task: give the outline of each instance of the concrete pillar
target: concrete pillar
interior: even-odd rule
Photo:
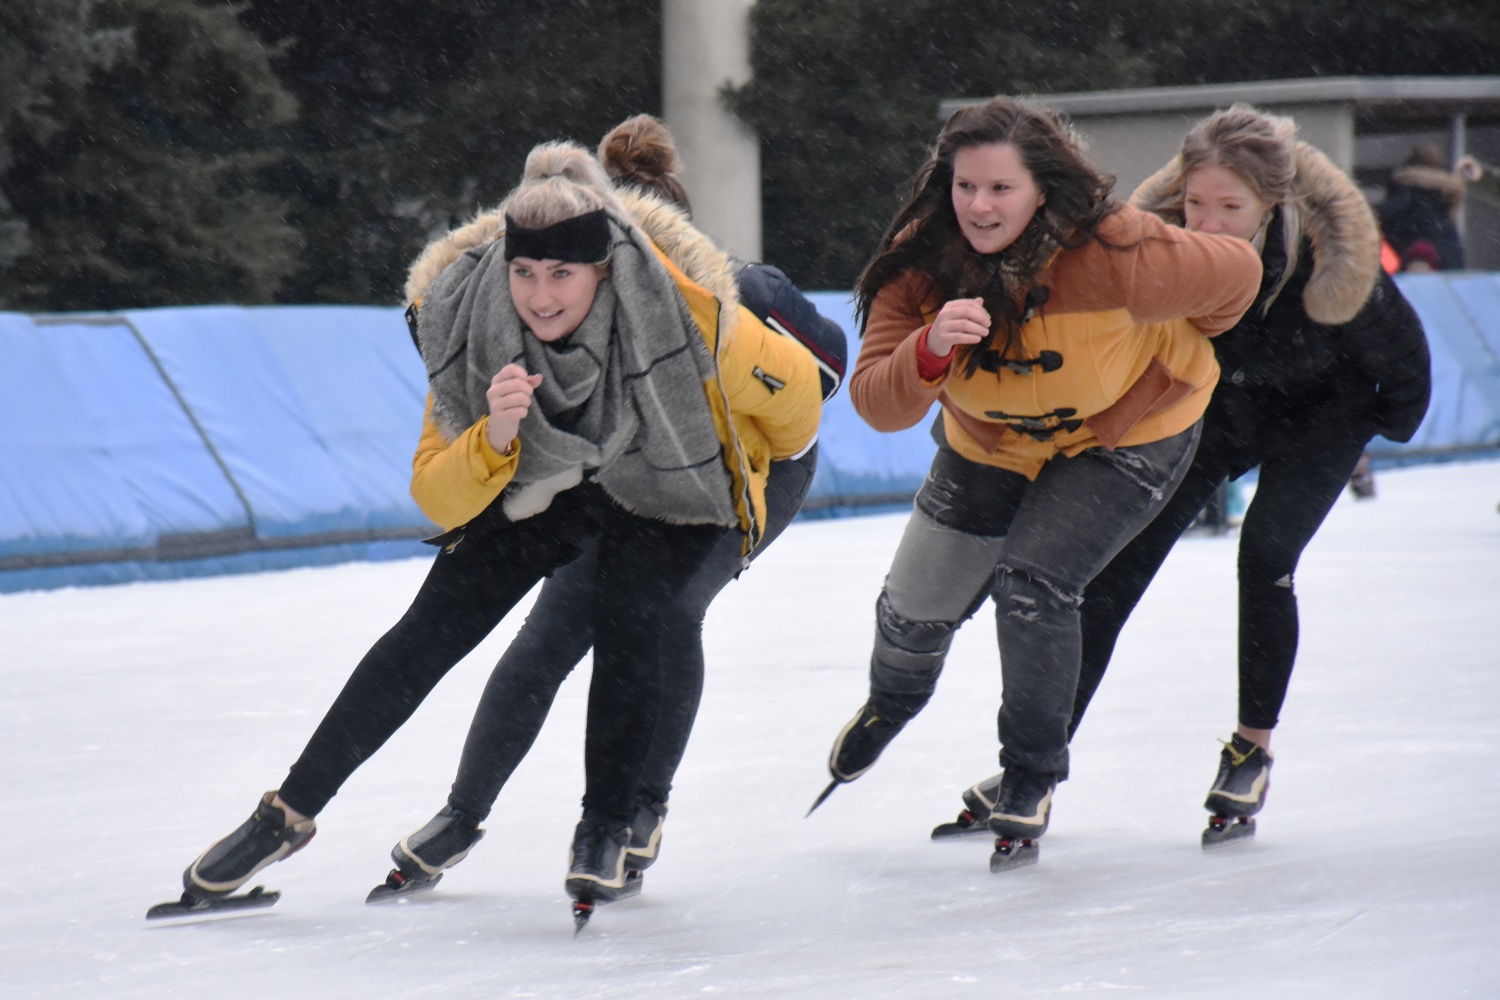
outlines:
[[[663,111],[685,164],[684,183],[691,200],[695,224],[729,252],[744,259],[760,260],[761,248],[760,158],[757,139],[747,126],[731,114],[719,95],[724,86],[740,86],[750,79],[749,50],[749,13],[755,0],[662,0],[663,44]]]
[[[1450,167],[1456,169],[1460,158],[1467,154],[1467,119],[1465,114],[1457,113],[1452,117],[1450,131]],[[1468,199],[1464,198],[1460,203],[1455,220],[1461,239],[1466,236],[1467,222],[1466,218]],[[1471,255],[1465,245],[1465,255],[1466,263]]]

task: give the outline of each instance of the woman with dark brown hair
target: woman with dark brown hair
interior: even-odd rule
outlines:
[[[1258,486],[1241,525],[1238,549],[1238,722],[1219,756],[1219,769],[1204,803],[1212,815],[1202,838],[1205,848],[1252,833],[1270,784],[1271,745],[1295,663],[1300,623],[1293,580],[1303,551],[1317,532],[1372,437],[1409,441],[1422,421],[1430,394],[1429,354],[1421,322],[1380,263],[1380,238],[1372,211],[1358,187],[1322,153],[1298,139],[1295,121],[1240,104],[1203,118],[1184,137],[1179,153],[1132,195],[1131,204],[1189,230],[1233,237],[1258,250],[1265,273],[1254,305],[1234,328],[1212,342],[1224,374],[1204,416],[1202,441],[1181,485],[1161,513],[1090,582],[1082,614],[1083,657],[1069,737],[1078,725],[1111,659],[1120,631],[1173,546],[1221,484],[1259,466]],[[999,780],[998,775],[965,791],[966,816],[981,820]]]
[[[849,388],[855,408],[877,430],[894,431],[920,422],[936,401],[941,407],[940,446],[876,606],[877,631],[867,701],[837,737],[829,761],[834,786],[858,778],[931,696],[954,632],[988,594],[994,596],[1005,693],[998,720],[1004,778],[988,824],[998,838],[993,870],[1035,859],[1033,840],[1047,828],[1054,788],[1068,773],[1067,727],[1080,668],[1079,607],[1090,579],[1158,512],[1188,467],[1218,370],[1208,338],[1232,326],[1252,300],[1261,271],[1254,251],[1239,241],[1178,230],[1112,199],[1112,181],[1086,161],[1078,138],[1056,113],[1025,101],[998,98],[954,113],[857,287],[865,337]]]

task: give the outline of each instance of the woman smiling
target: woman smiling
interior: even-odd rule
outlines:
[[[879,431],[909,428],[940,404],[939,449],[876,605],[877,631],[867,701],[838,735],[830,756],[831,788],[860,776],[931,696],[955,630],[991,592],[995,598],[1004,690],[998,725],[1004,778],[988,827],[999,838],[992,868],[1009,867],[1047,826],[1053,790],[1068,774],[1067,726],[1079,669],[1079,605],[1088,582],[1158,511],[1188,467],[1218,370],[1207,338],[1231,327],[1252,300],[1261,270],[1255,253],[1241,241],[1177,230],[1110,197],[1112,181],[1089,164],[1076,137],[1054,112],[1022,101],[1000,98],[955,112],[856,288],[866,330],[849,392],[860,414]]]
[[[726,533],[737,533],[747,553],[764,532],[764,472],[770,460],[796,455],[815,435],[820,407],[819,375],[812,358],[801,346],[772,333],[740,306],[725,258],[699,250],[673,259],[634,223],[591,153],[573,144],[550,142],[531,151],[522,182],[502,205],[430,246],[413,267],[406,292],[417,310],[416,337],[429,375],[428,409],[413,466],[412,494],[442,529],[439,554],[408,612],[366,653],[279,789],[266,793],[250,819],[199,857],[183,874],[188,897],[221,898],[311,839],[316,817],[354,770],[400,727],[448,670],[481,641],[538,580],[577,557],[585,542],[598,538],[589,615],[596,660],[589,701],[583,815],[575,831],[567,888],[580,903],[609,899],[623,891],[635,778],[651,742],[660,703],[660,645],[664,610]]]

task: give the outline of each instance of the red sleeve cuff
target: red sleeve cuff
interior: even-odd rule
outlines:
[[[936,381],[947,373],[953,359],[953,351],[943,358],[931,353],[927,346],[927,335],[931,328],[930,324],[920,331],[916,347],[916,353],[919,377],[926,382]]]

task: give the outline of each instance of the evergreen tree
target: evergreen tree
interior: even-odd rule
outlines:
[[[807,287],[848,288],[865,264],[937,134],[939,101],[952,98],[1339,75],[1444,75],[1494,72],[1500,44],[1500,4],[1477,5],[1468,0],[1433,0],[1422,7],[1390,0],[1137,0],[1129,5],[1100,0],[863,0],[760,0],[752,12],[752,81],[731,96],[733,108],[758,132],[762,142],[765,253]]]
[[[185,0],[41,0],[4,9],[6,75],[26,81],[18,89],[2,89],[0,187],[10,214],[9,259],[0,254],[0,307],[34,310],[101,309],[220,301],[267,302],[296,261],[295,234],[283,219],[283,203],[261,190],[257,180],[278,125],[294,116],[295,104],[273,76],[265,48],[239,24],[234,8]]]
[[[525,155],[536,142],[570,137],[591,146],[607,128],[631,114],[660,108],[660,21],[657,0],[554,0],[549,4],[520,5],[489,0],[372,0],[359,6],[311,4],[298,0],[254,0],[244,18],[263,39],[282,46],[276,69],[303,109],[277,173],[278,189],[298,206],[292,218],[307,239],[299,272],[282,290],[282,301],[396,302],[407,268],[426,240],[501,198],[518,180]]]

